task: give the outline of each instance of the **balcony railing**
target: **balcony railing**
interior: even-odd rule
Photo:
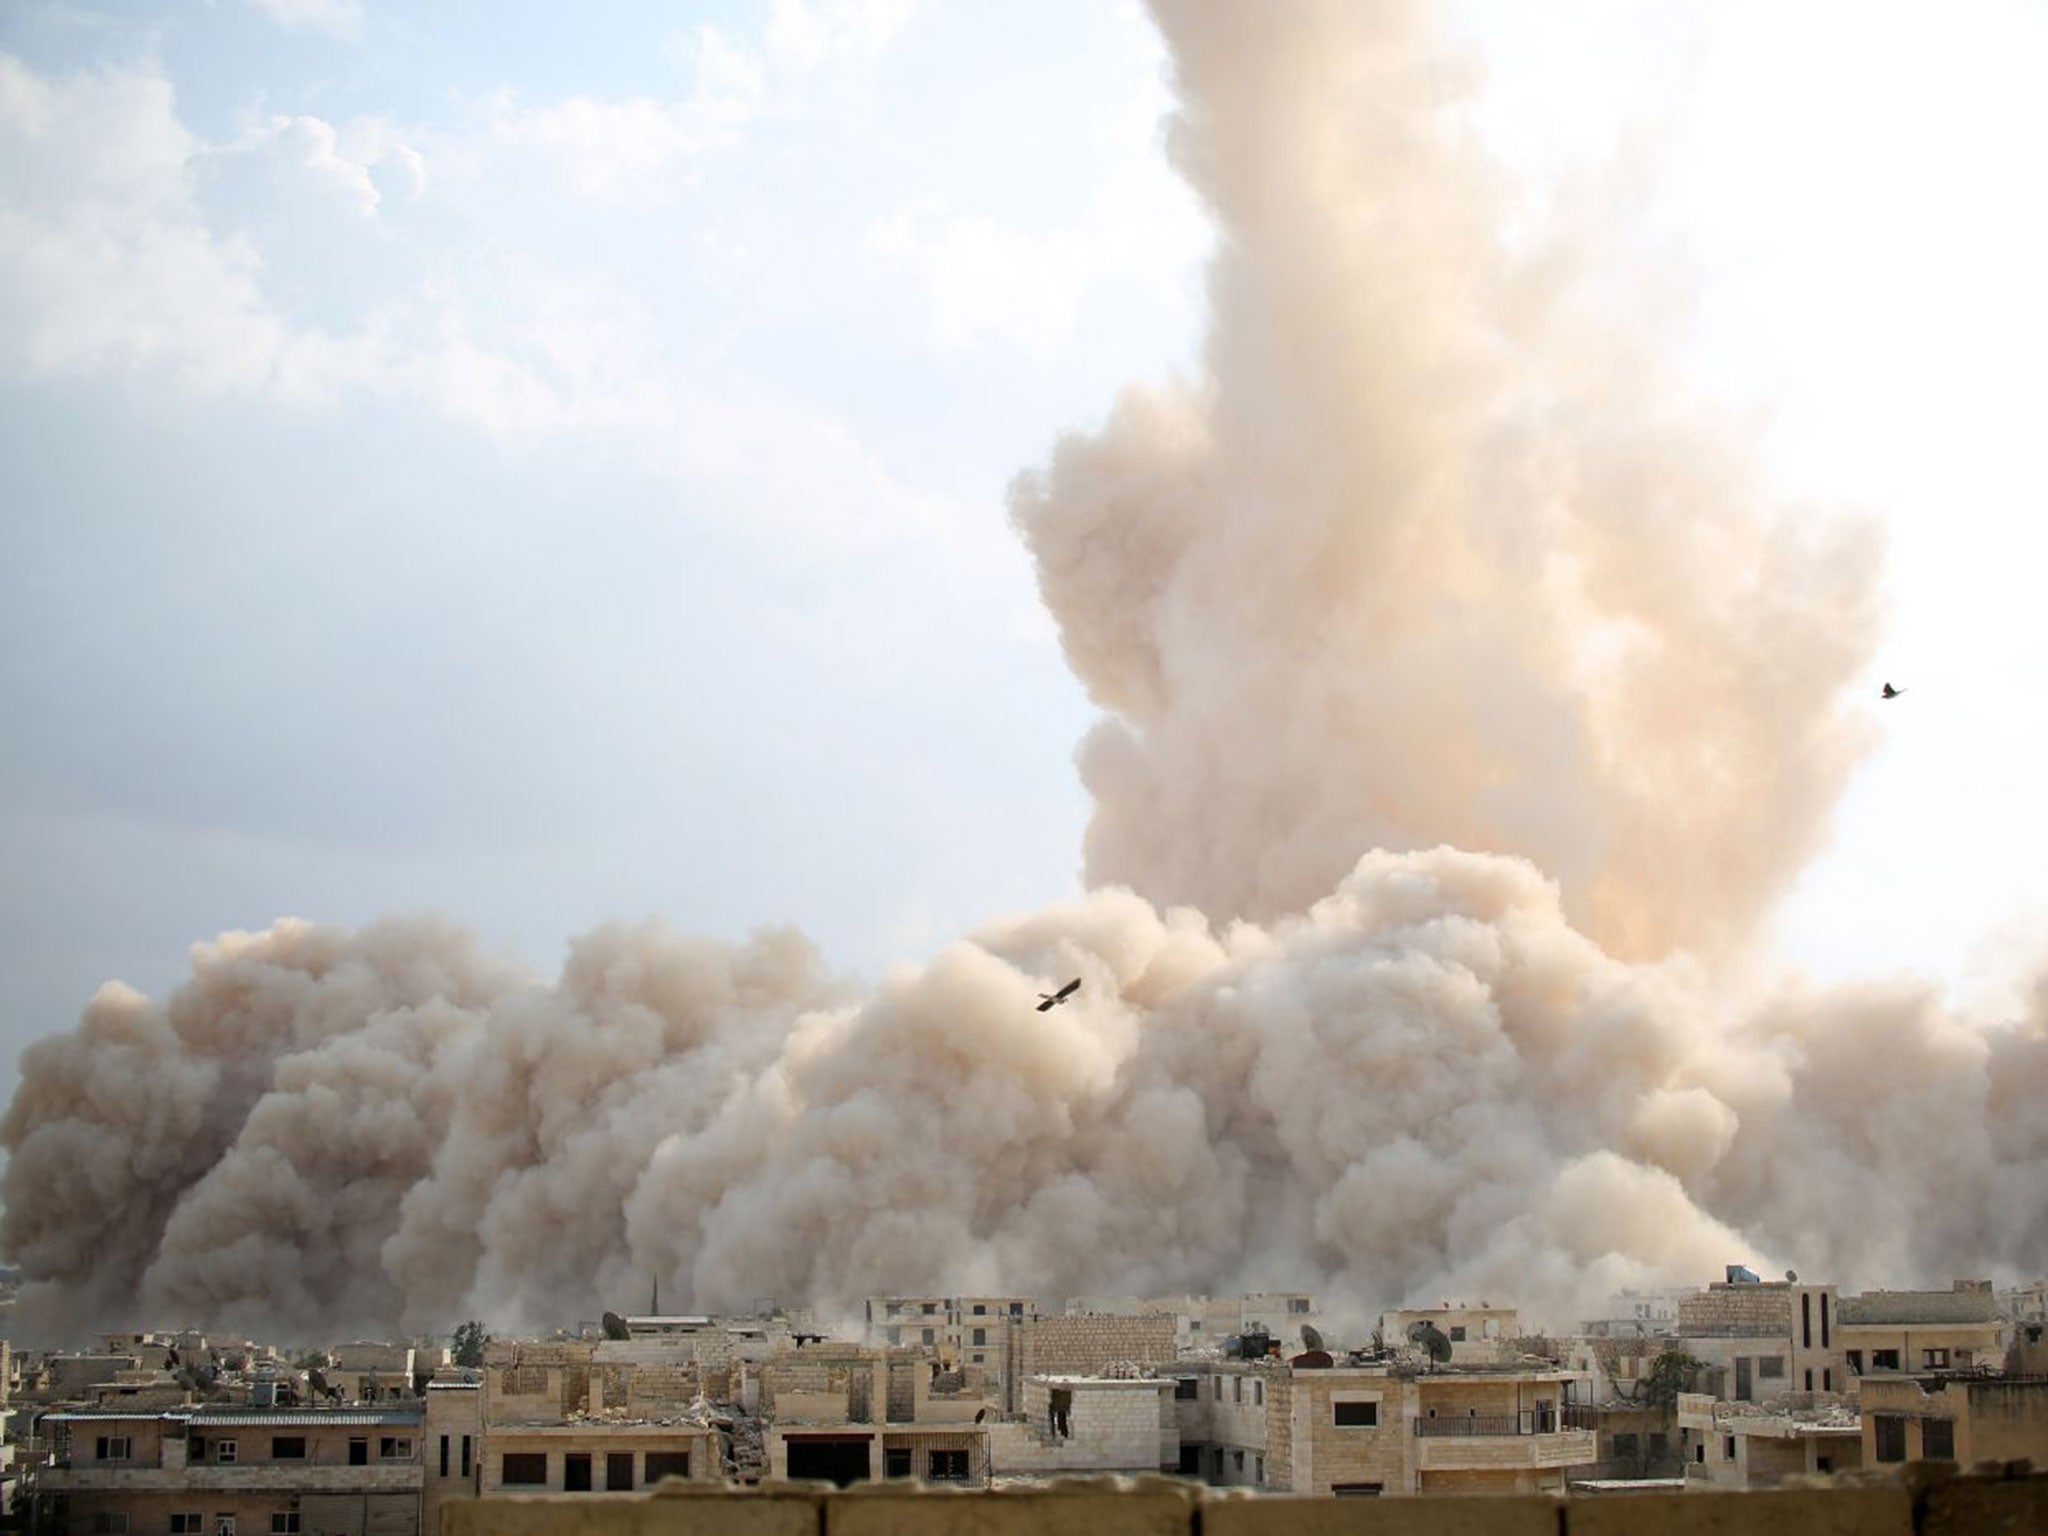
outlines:
[[[1461,1417],[1419,1417],[1413,1421],[1416,1435],[1421,1438],[1456,1438],[1513,1436],[1558,1433],[1560,1426],[1556,1410],[1524,1410],[1513,1414],[1493,1415],[1468,1415]]]

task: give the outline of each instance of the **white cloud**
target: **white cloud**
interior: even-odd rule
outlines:
[[[360,0],[246,0],[249,5],[262,12],[279,25],[291,29],[317,30],[339,37],[354,37],[360,32],[364,12]]]

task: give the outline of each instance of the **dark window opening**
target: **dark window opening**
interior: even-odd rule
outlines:
[[[566,1453],[564,1459],[564,1492],[589,1492],[593,1490],[593,1466],[591,1453]]]
[[[1199,1396],[1199,1378],[1177,1378],[1174,1393],[1176,1400],[1197,1400]]]
[[[368,1464],[368,1442],[366,1437],[352,1437],[348,1443],[348,1464],[354,1466],[363,1466]]]
[[[302,1436],[273,1436],[271,1443],[271,1455],[273,1460],[306,1460],[306,1439]]]
[[[1824,1368],[1822,1374],[1822,1392],[1833,1392],[1832,1368]]]
[[[629,1452],[607,1452],[605,1457],[606,1477],[606,1490],[612,1492],[632,1491],[634,1484],[634,1455]]]
[[[1812,1294],[1802,1292],[1800,1298],[1801,1312],[1802,1348],[1810,1349],[1812,1345]]]
[[[1724,1460],[1735,1460],[1737,1451],[1736,1437],[1729,1435],[1723,1437],[1724,1441]]]
[[[1923,1367],[1931,1369],[1947,1368],[1950,1363],[1950,1351],[1946,1348],[1929,1348],[1923,1350]]]
[[[1466,1341],[1466,1329],[1464,1325],[1450,1325],[1448,1332],[1449,1340],[1454,1343]]]
[[[972,1307],[972,1314],[976,1316],[981,1316],[986,1315],[986,1308],[985,1304],[977,1303]]]
[[[1876,1460],[1881,1463],[1902,1463],[1906,1457],[1905,1440],[1906,1420],[1897,1415],[1879,1415],[1874,1417],[1874,1447]]]
[[[462,1476],[466,1478],[471,1475],[472,1467],[472,1436],[464,1435],[461,1439],[461,1448],[460,1471]]]
[[[908,1448],[887,1448],[884,1453],[884,1476],[891,1479],[903,1479],[913,1476],[913,1451]]]
[[[1955,1461],[1954,1421],[1945,1419],[1925,1419],[1921,1421],[1922,1441],[1922,1457],[1926,1460]]]
[[[1861,1350],[1851,1350],[1846,1352],[1846,1361],[1848,1369],[1851,1374],[1860,1376],[1863,1372],[1863,1355]]]
[[[869,1479],[869,1443],[867,1438],[818,1438],[788,1441],[788,1475],[792,1480],[811,1479],[831,1482],[842,1488]]]
[[[1823,1349],[1829,1348],[1830,1342],[1829,1296],[1824,1292],[1820,1297],[1821,1342]]]
[[[927,1480],[931,1482],[967,1482],[969,1477],[969,1453],[965,1450],[933,1450],[927,1453]]]
[[[971,1344],[976,1347],[987,1347],[987,1329],[980,1327],[972,1329]]]
[[[439,1437],[439,1450],[438,1467],[439,1475],[444,1478],[449,1475],[450,1463],[451,1437],[445,1434]]]
[[[1183,1443],[1180,1448],[1177,1471],[1182,1475],[1199,1476],[1201,1472],[1201,1459],[1202,1449],[1198,1444]]]
[[[1639,1435],[1633,1432],[1617,1432],[1613,1437],[1613,1453],[1616,1458],[1633,1459],[1639,1455]]]
[[[1828,1456],[1817,1456],[1816,1461],[1816,1470],[1824,1474],[1833,1472],[1833,1465],[1832,1458]]]
[[[1338,1401],[1333,1404],[1333,1423],[1335,1427],[1378,1427],[1378,1401]]]
[[[689,1478],[691,1457],[689,1451],[649,1452],[645,1453],[643,1472],[645,1483],[650,1486],[657,1484],[665,1477]]]
[[[1896,1349],[1882,1349],[1871,1351],[1871,1366],[1873,1371],[1898,1371],[1900,1367],[1900,1351]]]
[[[1382,1495],[1384,1484],[1377,1482],[1362,1482],[1360,1483],[1340,1483],[1331,1485],[1331,1494],[1335,1497],[1378,1497]]]
[[[1781,1357],[1760,1357],[1757,1364],[1757,1375],[1759,1379],[1782,1379],[1785,1374],[1785,1360]]]
[[[1668,1454],[1668,1437],[1664,1431],[1652,1431],[1648,1437],[1648,1455],[1655,1460],[1663,1460]]]
[[[547,1457],[545,1453],[504,1453],[501,1458],[501,1482],[507,1486],[545,1486],[548,1479]]]

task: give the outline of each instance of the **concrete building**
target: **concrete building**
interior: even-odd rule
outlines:
[[[1182,1436],[1175,1408],[1176,1379],[1172,1378],[1059,1376],[1028,1377],[1022,1384],[1022,1415],[987,1425],[992,1480],[1112,1473],[1147,1474],[1179,1470]]]
[[[39,1529],[71,1536],[201,1532],[208,1536],[419,1536],[421,1529],[421,1415],[417,1409],[273,1410],[199,1408],[158,1414],[51,1413],[44,1422],[51,1435],[51,1461],[36,1475]]]
[[[1861,1430],[1855,1409],[1838,1400],[1802,1406],[1795,1397],[1770,1405],[1718,1400],[1707,1394],[1680,1394],[1677,1415],[1688,1487],[1718,1490],[1744,1490],[1776,1487],[1792,1476],[1840,1473],[1863,1466]]]
[[[1445,1334],[1452,1347],[1450,1363],[1462,1365],[1507,1363],[1515,1353],[1510,1342],[1523,1334],[1517,1308],[1495,1307],[1483,1302],[1477,1306],[1446,1303],[1438,1307],[1383,1312],[1379,1326],[1385,1345],[1392,1350],[1409,1347],[1409,1329],[1427,1323]]]
[[[1999,1365],[2002,1359],[2004,1327],[1997,1298],[1989,1282],[1958,1281],[1947,1291],[1873,1291],[1841,1300],[1840,1330],[1849,1378]]]
[[[480,1373],[467,1373],[454,1378],[436,1379],[428,1384],[424,1401],[422,1463],[422,1532],[432,1536],[440,1530],[442,1505],[474,1498],[480,1493],[483,1437],[483,1385]]]
[[[1675,1334],[1677,1345],[1709,1369],[1705,1389],[1714,1397],[1739,1402],[1763,1402],[1795,1392],[1831,1394],[1849,1390],[1840,1321],[1841,1302],[1834,1286],[1740,1280],[1716,1283],[1679,1301]]]
[[[1112,1368],[1170,1366],[1179,1356],[1175,1318],[1169,1314],[1128,1315],[1083,1313],[1052,1317],[1027,1315],[1010,1319],[1006,1327],[1001,1367],[991,1384],[1005,1414],[1023,1413],[1022,1383],[1032,1376],[1101,1377],[1112,1373]]]
[[[1320,1329],[1323,1323],[1313,1294],[1294,1292],[1256,1292],[1223,1297],[1188,1294],[1175,1294],[1146,1297],[1100,1295],[1071,1298],[1063,1309],[1068,1316],[1171,1316],[1175,1321],[1177,1346],[1183,1353],[1221,1346],[1226,1338],[1261,1331],[1280,1343],[1284,1353],[1298,1353],[1303,1347],[1301,1329],[1305,1324]]]
[[[920,1346],[891,1349],[821,1342],[789,1350],[760,1369],[760,1410],[767,1421],[761,1438],[767,1477],[817,1479],[841,1485],[895,1478],[946,1486],[985,1487],[990,1479],[988,1420],[994,1411],[983,1388],[957,1373],[935,1372]]]
[[[2037,1467],[2048,1466],[2048,1376],[2001,1377],[1976,1375],[1866,1377],[1860,1395],[1862,1413],[1861,1448],[1864,1463],[1876,1467],[1913,1461],[1950,1461],[1967,1468],[1985,1461],[2030,1461]]]

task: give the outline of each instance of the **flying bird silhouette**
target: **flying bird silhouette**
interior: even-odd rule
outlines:
[[[1881,697],[1885,699],[1891,699],[1902,695],[1907,690],[1895,688],[1888,681],[1882,686]]]
[[[1081,984],[1080,978],[1076,978],[1062,987],[1055,993],[1039,993],[1041,1000],[1035,1011],[1046,1012],[1063,1003],[1078,990]]]

